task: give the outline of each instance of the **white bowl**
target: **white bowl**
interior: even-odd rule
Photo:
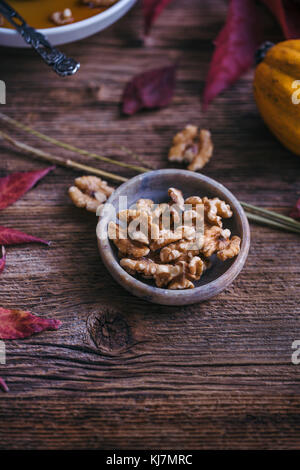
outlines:
[[[119,0],[118,2],[103,12],[93,16],[87,19],[63,26],[50,28],[39,29],[49,40],[52,45],[57,45],[64,44],[76,41],[92,35],[106,28],[115,22],[127,13],[137,0]],[[0,28],[0,46],[17,47],[29,47],[15,30],[6,28]],[[30,23],[30,18],[25,18],[29,25]]]

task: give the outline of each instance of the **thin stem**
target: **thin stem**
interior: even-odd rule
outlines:
[[[287,225],[283,224],[285,223],[276,222],[273,220],[267,219],[264,217],[254,214],[247,212],[245,212],[247,217],[250,221],[269,226],[273,228],[276,228],[295,233],[300,234],[300,229]]]
[[[78,163],[69,159],[65,160],[62,158],[54,156],[43,151],[32,147],[28,145],[18,141],[14,139],[4,132],[0,130],[0,137],[9,142],[16,148],[21,151],[31,155],[42,160],[58,165],[84,171],[113,180],[120,182],[127,181],[127,178],[108,172],[92,167]]]
[[[73,169],[82,170],[86,172],[91,173],[98,175],[103,176],[112,180],[114,180],[120,182],[124,182],[128,181],[128,178],[122,177],[118,175],[91,167],[71,160],[67,160],[65,166],[73,168]]]
[[[125,146],[121,145],[116,148],[118,148],[132,157],[138,161],[143,162],[142,157]],[[147,171],[150,171],[156,169],[147,163]]]
[[[78,148],[70,144],[65,143],[37,131],[30,127],[25,125],[14,119],[9,117],[1,112],[0,115],[0,119],[5,122],[24,131],[33,135],[45,141],[58,146],[65,149],[76,153],[110,163],[122,167],[129,168],[138,172],[143,173],[149,171],[149,169],[144,167],[134,165],[119,161],[93,153],[87,151],[83,149]]]
[[[260,208],[244,202],[241,202],[241,204],[244,208],[250,212],[254,212],[258,214],[259,215],[266,216],[276,221],[284,223],[287,225],[300,229],[300,223],[291,218],[275,212],[266,209]]]

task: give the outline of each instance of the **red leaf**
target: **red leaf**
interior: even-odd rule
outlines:
[[[225,25],[215,40],[215,49],[210,66],[206,82],[203,98],[204,110],[215,96],[235,82],[253,63],[255,51],[260,41],[260,34],[259,21],[254,0],[231,0]]]
[[[160,108],[168,105],[173,97],[175,87],[176,71],[176,65],[172,65],[166,67],[150,70],[135,76],[125,87],[122,100],[123,105],[121,106],[124,114],[131,115],[144,108]]]
[[[50,244],[50,242],[27,234],[17,230],[0,226],[0,245],[7,245],[5,246],[12,245],[28,243],[40,243],[48,245]]]
[[[143,6],[144,24],[145,34],[148,35],[150,31],[152,25],[164,9],[171,1],[172,0],[143,0]]]
[[[0,209],[4,209],[19,199],[28,191],[42,178],[55,168],[54,166],[42,170],[27,172],[21,172],[13,173],[7,176],[0,179]]]
[[[61,326],[61,322],[59,320],[42,318],[25,311],[14,309],[6,309],[0,307],[0,339],[11,339],[26,338],[34,334],[47,330],[57,330]]]
[[[300,197],[297,202],[296,203],[296,204],[292,210],[289,215],[293,218],[296,219],[300,220]]]
[[[287,39],[300,38],[300,7],[295,0],[262,0],[268,7],[277,19],[282,29],[284,34]]]
[[[6,263],[6,251],[4,246],[2,246],[2,258],[0,260],[0,272],[1,274],[4,270]]]
[[[9,389],[5,381],[0,376],[0,390],[1,388],[4,392],[8,393],[9,391]]]

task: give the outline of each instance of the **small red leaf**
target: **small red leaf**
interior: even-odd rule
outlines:
[[[15,309],[6,309],[0,307],[0,339],[12,339],[25,338],[45,330],[57,330],[61,326],[61,322],[58,320],[39,317],[30,313],[29,312]]]
[[[0,179],[0,209],[4,209],[19,199],[28,191],[42,178],[55,168],[54,166],[42,170],[27,172],[21,172],[13,173],[7,176]]]
[[[300,220],[300,198],[299,198],[296,203],[296,204],[292,210],[289,215],[293,218],[297,220]]]
[[[9,388],[4,380],[4,378],[3,380],[0,376],[0,389],[5,392],[7,393],[9,392]]]
[[[300,38],[300,11],[299,4],[297,4],[295,0],[262,0],[268,7],[277,19],[282,29],[284,34],[287,39]]]
[[[174,94],[176,75],[176,65],[172,65],[165,67],[146,71],[146,72],[136,75],[125,87],[122,100],[123,105],[121,106],[124,114],[131,115],[144,108],[148,109],[165,107],[169,104]]]
[[[205,110],[208,104],[222,91],[232,84],[250,67],[254,60],[255,51],[260,41],[260,34],[259,21],[254,0],[231,0],[225,25],[215,40],[215,49],[210,66],[206,82],[203,98],[203,105]]]
[[[5,246],[12,245],[28,243],[41,243],[47,245],[51,244],[50,243],[50,242],[27,234],[17,230],[0,226],[0,245],[7,245]]]
[[[164,9],[171,1],[172,0],[143,0],[143,6],[144,24],[145,34],[148,35],[150,31],[152,25]]]
[[[0,272],[1,274],[4,270],[6,263],[6,251],[4,246],[2,246],[2,256],[0,260]]]

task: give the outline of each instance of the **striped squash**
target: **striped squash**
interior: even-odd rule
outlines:
[[[256,66],[254,81],[254,95],[258,108],[263,119],[271,131],[281,142],[285,146],[294,153],[300,155],[300,40],[288,40],[275,45],[269,44],[269,48],[265,46],[263,57],[259,57],[258,51],[258,61],[260,58],[260,63]]]

